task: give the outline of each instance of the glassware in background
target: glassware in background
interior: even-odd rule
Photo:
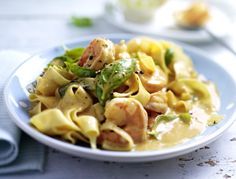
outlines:
[[[166,1],[167,0],[118,0],[118,5],[122,12],[126,20],[138,23],[143,23],[148,22],[153,19],[154,16],[157,9],[163,5]]]

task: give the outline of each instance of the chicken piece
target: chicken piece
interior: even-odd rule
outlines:
[[[108,103],[107,104],[105,110],[105,116],[107,120],[115,124],[119,127],[125,130],[132,138],[134,142],[135,143],[144,142],[147,138],[147,128],[148,118],[147,113],[141,104],[141,103],[136,100],[132,98],[114,98]],[[119,134],[110,133],[107,132],[103,134],[103,137],[109,140],[113,140],[114,144],[118,138],[118,142],[121,141],[117,136]],[[113,137],[110,136],[112,135]]]
[[[79,61],[79,65],[85,67],[95,70],[99,70],[103,68],[105,65],[110,63],[114,61],[115,59],[115,48],[113,43],[109,40],[108,40],[101,38],[97,38],[90,42],[90,43],[88,47],[86,48]]]

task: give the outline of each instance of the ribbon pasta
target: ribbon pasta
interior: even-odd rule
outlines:
[[[54,66],[50,66],[46,71],[42,77],[38,77],[37,82],[36,90],[41,94],[47,96],[52,96],[54,95],[57,88],[64,85],[69,83],[71,79],[72,76],[68,73],[64,72],[60,67]]]
[[[80,131],[80,129],[71,121],[67,119],[64,115],[59,109],[54,108],[52,109],[48,109],[32,117],[30,121],[38,130],[46,134],[51,135],[60,135],[65,134],[70,131]]]
[[[112,131],[113,131],[124,139],[127,143],[124,145],[120,146],[113,142],[108,140],[104,140],[102,144],[102,145],[104,149],[115,150],[132,150],[134,146],[134,144],[133,140],[129,134],[125,131],[113,123],[108,121],[101,126],[101,131],[107,131],[105,130]]]
[[[76,84],[71,84],[67,89],[64,95],[60,101],[58,105],[58,108],[62,110],[62,111],[66,111],[64,110],[75,108],[77,112],[80,112],[92,105],[92,100],[91,98],[84,89],[80,85]]]
[[[81,128],[81,131],[88,139],[89,137],[91,148],[96,149],[96,140],[100,133],[99,129],[99,125],[97,119],[95,117],[86,115],[83,115],[78,117],[74,119],[73,119],[76,124]]]

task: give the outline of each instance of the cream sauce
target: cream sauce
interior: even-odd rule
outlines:
[[[148,140],[143,143],[137,144],[134,150],[138,151],[149,150],[154,150],[171,147],[172,146],[183,143],[198,135],[204,131],[207,127],[207,122],[208,120],[214,112],[215,111],[212,111],[204,110],[204,107],[200,105],[196,104],[194,104],[192,110],[191,109],[192,116],[191,123],[187,124],[180,120],[178,118],[170,122],[163,122],[159,124],[157,128],[158,134],[157,139],[152,138]],[[220,106],[220,100],[218,94],[214,85],[210,84],[208,88],[210,92],[211,96],[212,104],[213,105],[215,110],[218,110]]]
[[[201,121],[194,117],[191,122],[190,124],[187,124],[178,119],[178,118],[170,122],[164,123],[160,123],[157,129],[159,132],[157,139],[150,139],[143,143],[136,145],[135,151],[136,150],[138,151],[143,150],[153,150],[160,149],[173,146],[187,141],[196,136],[200,134],[206,127],[206,121],[208,120],[203,120]],[[208,114],[207,116],[203,116],[203,118],[208,118]],[[203,113],[200,115],[204,115]]]

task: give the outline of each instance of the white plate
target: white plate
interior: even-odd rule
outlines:
[[[236,83],[233,76],[219,64],[205,54],[195,48],[181,44],[184,50],[192,59],[197,70],[216,84],[220,92],[221,104],[222,104],[219,113],[224,115],[225,117],[221,122],[213,126],[207,128],[203,133],[187,142],[173,147],[154,151],[120,152],[100,150],[93,150],[89,148],[68,143],[43,134],[30,126],[29,121],[30,118],[26,109],[20,105],[23,102],[30,105],[28,98],[28,91],[26,90],[26,86],[34,81],[48,63],[55,57],[64,53],[63,47],[57,47],[44,51],[43,52],[33,56],[20,66],[11,76],[4,90],[4,98],[8,111],[16,125],[32,137],[42,143],[56,149],[72,155],[84,157],[99,160],[123,162],[134,162],[151,161],[165,159],[181,155],[202,147],[215,140],[226,131],[226,130],[234,121],[236,114],[236,108],[235,104],[236,98]],[[66,44],[67,47],[71,48],[87,46],[90,41],[97,36],[91,36]],[[117,44],[121,39],[128,40],[135,36],[124,34],[114,34],[112,35],[100,35],[98,36],[108,38]]]
[[[203,30],[187,30],[178,28],[175,24],[173,16],[173,13],[187,6],[192,1],[176,1],[170,0],[164,5],[158,9],[153,20],[144,24],[140,24],[129,21],[126,20],[123,15],[119,9],[117,4],[109,2],[106,5],[104,17],[108,22],[121,29],[131,32],[153,35],[157,35],[187,42],[196,42],[194,43],[212,41],[211,37]],[[211,18],[206,27],[217,37],[221,38],[227,36],[231,30],[231,26],[232,22],[229,16],[221,10],[218,4],[211,1],[210,4],[211,4],[210,9]]]

